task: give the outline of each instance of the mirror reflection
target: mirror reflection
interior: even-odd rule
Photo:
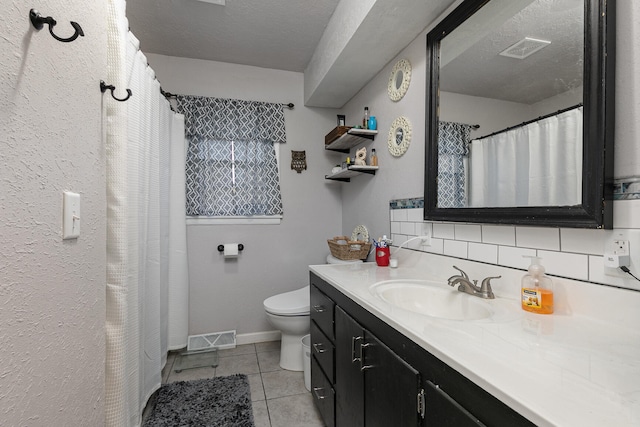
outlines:
[[[395,86],[397,90],[401,88],[403,81],[403,74],[402,70],[398,70],[395,77]]]
[[[529,206],[579,206],[582,202],[583,118],[584,19],[585,9],[584,0],[491,0],[471,17],[440,40],[438,142],[438,208],[518,207]]]
[[[396,131],[396,143],[399,147],[402,144],[403,140],[403,129],[401,128],[397,128]]]

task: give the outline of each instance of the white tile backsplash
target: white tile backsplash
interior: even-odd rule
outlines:
[[[413,208],[411,209],[407,209],[407,217],[408,221],[419,222],[425,221],[424,220],[424,209],[422,208]]]
[[[613,234],[613,230],[599,230],[577,229],[560,229],[560,233],[561,251],[586,254],[600,255],[604,254],[604,242],[609,236]]]
[[[461,258],[468,258],[468,243],[463,241],[451,240],[444,240],[444,254],[450,256]]]
[[[455,239],[455,231],[454,224],[446,223],[433,223],[433,237],[445,239],[451,239],[451,240]]]
[[[482,241],[485,243],[490,243],[500,245],[515,246],[515,227],[511,226],[502,226],[482,225]]]
[[[471,242],[470,241],[468,249],[468,255],[469,259],[488,263],[497,264],[498,260],[498,246],[494,245]]]
[[[526,269],[530,264],[530,260],[524,256],[536,256],[536,250],[534,249],[514,247],[504,246],[498,246],[498,264],[509,267]]]
[[[560,250],[560,234],[559,229],[555,228],[529,227],[516,227],[516,244],[518,247],[522,247],[551,250]]]
[[[562,252],[554,252],[539,250],[537,255],[542,258],[541,263],[549,274],[573,278],[580,280],[588,280],[589,276],[588,255]]]
[[[457,224],[454,226],[455,230],[455,240],[462,240],[472,242],[482,242],[482,230],[480,225],[462,224]]]
[[[415,223],[411,222],[401,222],[400,225],[400,232],[401,234],[410,235],[416,235],[415,227]]]
[[[640,291],[640,282],[618,269],[605,268],[603,261],[604,247],[614,239],[629,240],[631,251],[631,272],[640,276],[640,230],[632,228],[628,229],[600,230],[502,225],[495,225],[437,222],[427,222],[422,220],[423,208],[390,209],[390,232],[394,247],[399,246],[412,237],[427,235],[431,235],[431,246],[423,246],[419,240],[410,241],[406,246],[411,249],[526,270],[530,263],[529,259],[522,256],[539,256],[543,258],[542,263],[550,275],[607,284]],[[634,211],[640,219],[640,204],[627,204],[625,214],[629,216],[627,222],[636,224]]]

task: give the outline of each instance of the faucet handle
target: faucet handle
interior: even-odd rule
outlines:
[[[454,265],[453,268],[459,271],[464,278],[468,280],[469,280],[469,276],[461,269]]]
[[[497,276],[493,277],[488,277],[484,279],[483,280],[481,284],[480,290],[486,297],[490,299],[494,299],[496,297],[495,296],[492,290],[491,284],[491,280],[494,279],[498,279],[502,277],[500,276]]]

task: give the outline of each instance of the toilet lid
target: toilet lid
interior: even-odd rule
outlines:
[[[264,307],[267,312],[277,315],[308,315],[310,311],[310,293],[309,286],[297,290],[275,295],[264,300]]]

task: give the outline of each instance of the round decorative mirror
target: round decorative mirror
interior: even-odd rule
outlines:
[[[390,153],[394,156],[398,157],[404,154],[409,147],[411,139],[411,125],[409,121],[406,117],[401,116],[395,119],[391,125],[388,136],[388,148]]]
[[[411,80],[411,65],[409,61],[405,59],[400,59],[394,66],[389,77],[388,88],[388,94],[391,100],[396,102],[403,98],[407,91]]]

